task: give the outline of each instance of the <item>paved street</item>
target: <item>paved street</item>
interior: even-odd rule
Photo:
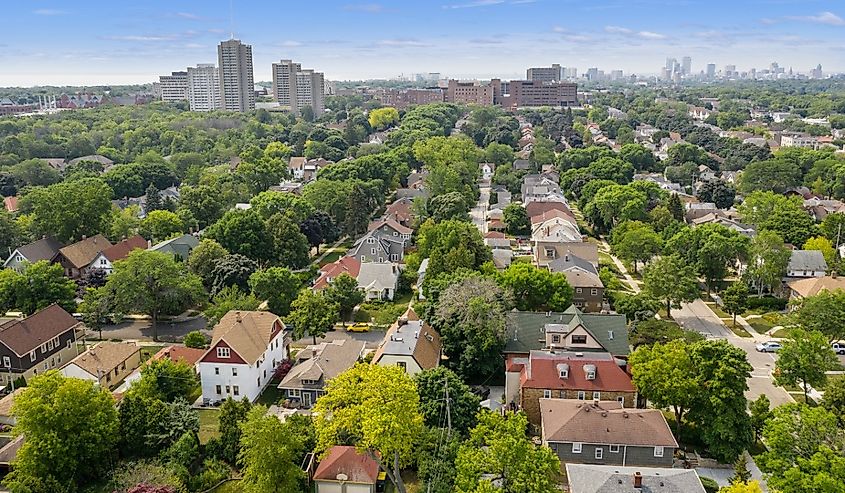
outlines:
[[[152,328],[149,320],[129,320],[119,324],[104,326],[102,332],[103,339],[138,340],[152,340]],[[188,333],[195,330],[201,330],[210,336],[211,332],[206,329],[206,320],[202,316],[197,318],[178,323],[159,322],[158,327],[159,340],[166,342],[178,342]],[[87,330],[88,337],[99,337],[98,331]]]
[[[486,215],[489,203],[490,191],[489,185],[479,181],[480,189],[480,197],[477,204],[470,212],[473,224],[478,228],[483,236],[486,232]]]
[[[748,399],[753,400],[763,394],[767,395],[771,402],[773,407],[794,401],[784,389],[775,385],[771,377],[771,373],[775,365],[775,355],[768,353],[758,353],[755,348],[757,341],[752,338],[741,338],[732,333],[702,300],[698,299],[693,302],[683,304],[681,308],[672,311],[673,318],[684,328],[702,333],[704,337],[726,339],[732,344],[746,351],[747,359],[753,368],[751,377],[748,381],[749,390],[745,392]]]

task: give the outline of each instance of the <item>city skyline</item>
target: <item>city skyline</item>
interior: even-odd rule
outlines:
[[[724,0],[673,2],[663,0],[603,1],[588,5],[567,1],[535,0],[440,0],[436,2],[377,2],[325,1],[318,10],[300,3],[284,4],[283,21],[267,12],[278,5],[262,2],[231,4],[225,0],[165,2],[154,0],[138,7],[95,0],[82,9],[57,1],[7,5],[8,16],[21,21],[10,24],[0,47],[0,86],[121,84],[153,82],[160,75],[217,60],[216,45],[232,35],[253,47],[254,80],[271,81],[272,62],[291,58],[322,71],[329,80],[355,80],[434,72],[455,78],[525,78],[525,67],[559,65],[579,68],[581,74],[589,67],[657,75],[666,57],[692,57],[691,73],[698,74],[711,62],[720,70],[734,64],[739,71],[766,67],[772,62],[805,74],[820,63],[826,72],[845,72],[845,11],[834,0],[752,0],[739,5]],[[732,14],[729,21],[722,20],[728,7]]]

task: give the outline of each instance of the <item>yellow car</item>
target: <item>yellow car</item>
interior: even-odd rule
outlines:
[[[369,332],[370,328],[370,325],[365,323],[358,323],[353,325],[349,326],[346,327],[346,331],[349,332]]]

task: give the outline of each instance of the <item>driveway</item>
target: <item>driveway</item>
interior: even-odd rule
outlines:
[[[708,338],[725,339],[735,346],[745,351],[747,359],[753,368],[751,375],[747,382],[749,389],[744,393],[749,400],[754,400],[764,393],[770,400],[773,407],[794,401],[784,389],[775,385],[772,378],[771,373],[775,365],[775,355],[768,353],[760,353],[756,351],[756,341],[751,338],[742,338],[737,336],[725,326],[722,322],[702,300],[698,299],[690,303],[684,303],[681,308],[672,311],[673,319],[685,328],[696,331]]]

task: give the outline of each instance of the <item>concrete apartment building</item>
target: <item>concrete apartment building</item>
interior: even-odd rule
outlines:
[[[222,110],[244,112],[255,109],[255,100],[252,53],[251,45],[246,45],[236,38],[221,42],[218,48],[218,65],[220,69],[220,93]]]
[[[311,106],[316,116],[323,113],[325,109],[324,101],[326,92],[324,74],[310,69],[302,69],[301,64],[284,59],[272,64],[273,84],[272,89],[274,99],[283,107],[287,107],[294,113],[298,115],[305,106]]]
[[[381,101],[386,106],[391,106],[401,110],[411,106],[428,104],[440,102],[444,102],[445,94],[443,90],[439,88],[433,89],[407,89],[403,90],[395,89],[388,89],[374,96]]]
[[[540,106],[563,107],[573,106],[577,104],[577,84],[568,82],[543,82],[536,80],[517,81],[513,80],[509,84],[509,95],[502,100],[503,106],[518,107],[533,107]]]
[[[534,81],[542,83],[549,82],[558,82],[562,80],[563,73],[560,64],[552,64],[552,67],[536,67],[528,68],[526,72],[526,79],[530,81]]]
[[[171,75],[163,75],[159,77],[159,89],[162,102],[174,102],[187,100],[188,83],[187,72],[182,71],[172,72]]]
[[[221,107],[220,82],[219,72],[217,68],[214,64],[198,64],[197,67],[189,67],[187,70],[187,97],[191,111],[212,111]]]
[[[460,81],[453,79],[449,80],[446,95],[446,102],[458,104],[472,104],[486,106],[494,105],[494,88],[492,84],[482,84],[477,81]]]

